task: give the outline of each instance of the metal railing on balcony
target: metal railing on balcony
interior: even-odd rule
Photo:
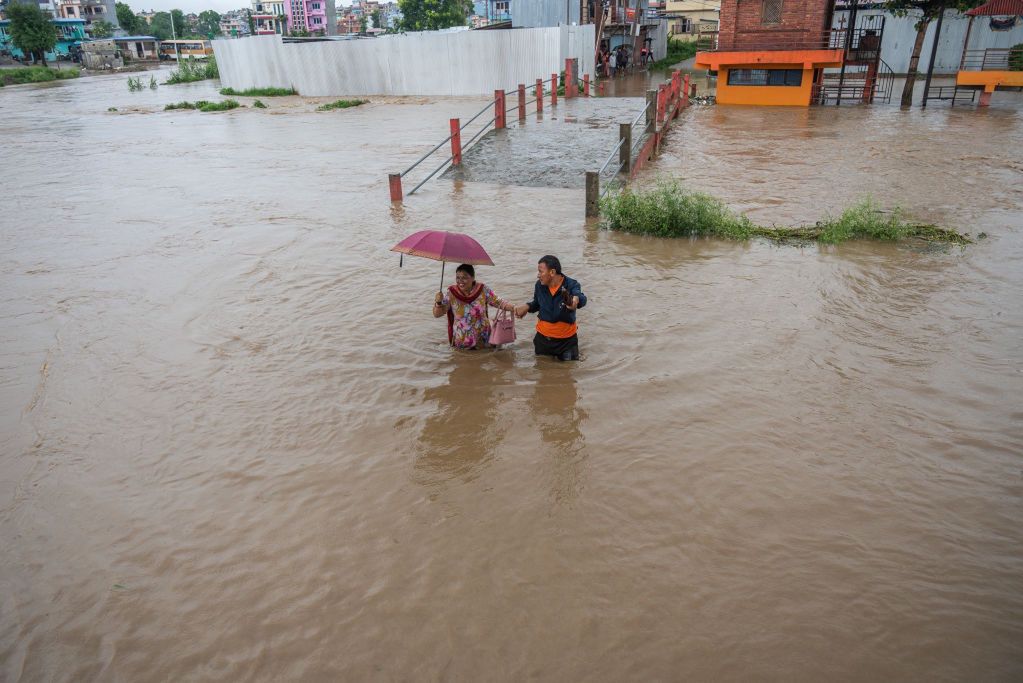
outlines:
[[[1023,71],[1023,49],[1013,49],[1009,48],[1001,49],[990,48],[986,49],[968,50],[964,52],[960,70],[965,71],[988,71],[992,70],[1011,71]]]

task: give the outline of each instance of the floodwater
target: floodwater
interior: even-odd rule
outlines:
[[[857,242],[831,247],[657,239],[607,233],[584,221],[579,189],[437,179],[396,209],[387,202],[386,173],[400,171],[447,134],[448,118],[476,112],[483,99],[379,99],[358,108],[321,114],[299,97],[222,114],[159,111],[167,101],[218,98],[211,82],[128,93],[123,75],[0,90],[4,202],[0,223],[0,544],[0,679],[8,681],[154,680],[544,681],[707,680],[1021,680],[1023,669],[1023,106],[1019,93],[998,94],[991,109],[866,107],[815,109],[691,107],[642,183],[669,176],[716,195],[764,224],[811,223],[867,194],[930,221],[986,237],[965,248]],[[430,309],[440,264],[388,252],[402,236],[430,227],[475,234],[498,264],[478,274],[504,298],[527,300],[540,254],[555,253],[591,298],[580,314],[581,363],[562,364],[533,357],[528,322],[518,324],[519,342],[499,352],[453,353]]]

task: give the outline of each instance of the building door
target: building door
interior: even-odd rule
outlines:
[[[144,57],[144,52],[142,43],[137,41],[135,44],[136,49],[138,58],[141,59]]]

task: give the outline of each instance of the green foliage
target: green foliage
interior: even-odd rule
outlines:
[[[1016,71],[1023,71],[1023,42],[1012,47],[1011,46],[1008,61],[1009,70]]]
[[[201,112],[212,112],[225,111],[237,108],[241,106],[237,101],[229,99],[221,102],[212,102],[201,100],[194,102],[183,101],[178,103],[168,104],[164,107],[164,111],[175,110],[197,110]]]
[[[328,111],[353,107],[368,103],[368,100],[361,99],[349,100],[340,99],[330,103],[319,106],[316,111]]]
[[[9,3],[6,7],[5,12],[10,22],[8,30],[12,43],[27,55],[33,55],[45,64],[45,52],[53,50],[57,42],[58,37],[57,32],[48,15],[39,8],[37,4]]]
[[[464,26],[473,10],[472,0],[399,0],[399,9],[403,15],[399,25],[402,30],[409,31],[418,31],[437,30],[457,26]]]
[[[192,82],[208,79],[219,78],[219,73],[215,57],[211,56],[205,60],[198,60],[191,57],[180,61],[178,70],[172,71],[165,84],[176,84]]]
[[[648,68],[655,69],[664,69],[695,56],[697,49],[697,45],[695,41],[685,41],[669,39],[667,47],[667,57],[651,64]]]
[[[252,88],[242,91],[237,91],[232,88],[223,88],[219,91],[221,95],[229,96],[260,97],[264,96],[268,97],[298,95],[297,91],[292,88],[274,88]]]
[[[161,41],[172,39],[171,16],[168,12],[158,12],[153,16],[148,33]]]
[[[745,216],[735,214],[720,201],[708,195],[683,189],[678,183],[666,182],[647,192],[632,192],[628,190],[608,194],[601,202],[602,227],[612,230],[663,237],[711,236],[731,240],[746,240],[756,236],[779,241],[790,240],[818,241],[824,243],[837,243],[852,239],[871,239],[891,241],[914,237],[929,240],[964,244],[972,242],[966,235],[931,225],[919,225],[908,222],[899,209],[885,213],[873,200],[867,199],[849,208],[836,218],[829,217],[813,226],[795,227],[760,227]]]
[[[198,13],[198,32],[205,38],[211,39],[221,34],[219,23],[221,19],[221,15],[217,12],[212,10],[206,10]]]
[[[687,190],[675,183],[661,183],[650,192],[642,193],[627,191],[608,194],[601,202],[601,213],[606,228],[614,230],[665,237],[676,237],[702,235],[714,235],[729,239],[747,239],[752,236],[754,225],[748,218],[734,214],[720,201],[708,195]]]
[[[180,9],[174,9],[170,12],[173,23],[173,27],[177,38],[181,39],[189,37],[190,30],[189,29],[183,13]]]
[[[36,83],[75,78],[79,77],[80,71],[76,68],[65,68],[59,70],[41,66],[29,66],[18,68],[0,69],[0,85],[15,85],[29,83]]]
[[[266,104],[263,103],[258,99],[253,102],[253,107],[263,109],[268,108]]]
[[[140,35],[142,32],[139,22],[145,25],[145,21],[136,16],[128,4],[120,2],[115,2],[115,11],[118,22],[122,29],[126,31],[129,35]]]
[[[379,29],[384,29],[388,27],[383,26],[383,16],[382,12],[378,9],[371,14],[372,21],[373,23],[373,27]]]
[[[112,23],[102,20],[94,21],[89,29],[93,38],[98,39],[104,39],[112,36],[115,28]]]
[[[158,84],[154,76],[153,77],[151,74],[149,83],[149,87],[151,90],[155,90],[158,88]]]
[[[118,111],[116,107],[108,107],[107,111],[110,112],[116,112]]]
[[[143,86],[140,78],[128,77],[127,84],[129,92],[135,92],[143,90]]]

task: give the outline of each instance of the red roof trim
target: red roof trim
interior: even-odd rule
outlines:
[[[966,11],[967,16],[1004,16],[1023,15],[1023,0],[990,0],[990,1],[976,8]]]

